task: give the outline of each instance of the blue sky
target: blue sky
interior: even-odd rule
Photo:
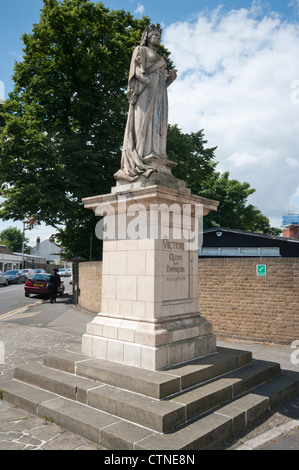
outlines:
[[[219,172],[229,171],[231,178],[249,182],[256,192],[250,199],[270,220],[273,226],[280,227],[282,211],[299,211],[299,0],[243,0],[239,1],[197,0],[105,0],[104,5],[110,9],[123,9],[132,13],[137,18],[147,14],[155,24],[159,22],[163,27],[163,42],[172,53],[171,57],[178,71],[178,78],[169,89],[170,124],[177,123],[185,133],[203,129],[209,146],[218,146],[216,157]],[[0,0],[1,29],[0,34],[1,53],[0,70],[0,99],[6,98],[13,87],[12,77],[14,61],[22,59],[22,34],[30,32],[33,23],[38,22],[43,0]],[[33,239],[37,234],[43,238],[53,233],[53,229],[38,228],[29,235]],[[9,224],[0,220],[0,231]]]
[[[248,0],[232,0],[228,1],[214,0],[142,0],[138,1],[134,0],[107,0],[102,2],[107,7],[111,10],[119,10],[121,9],[132,12],[137,18],[143,15],[149,16],[153,22],[162,24],[167,26],[175,22],[192,21],[198,13],[207,9],[212,11],[221,5],[223,12],[234,9],[249,8],[254,3],[263,5],[263,11],[276,11],[283,15],[286,20],[294,19],[294,15],[296,7],[296,0],[272,0],[267,2],[263,2]],[[30,32],[33,24],[38,22],[40,14],[43,4],[43,0],[0,0],[0,16],[1,20],[0,39],[1,48],[0,79],[4,84],[5,98],[13,87],[13,83],[11,79],[13,72],[13,67],[16,60],[20,60],[22,56],[22,42],[21,38],[22,34]],[[3,84],[0,88],[0,99],[3,98]]]

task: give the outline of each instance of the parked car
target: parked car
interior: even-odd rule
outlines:
[[[34,269],[34,271],[33,269],[34,273],[45,273],[47,272],[43,269]]]
[[[26,275],[19,270],[10,270],[5,272],[6,277],[7,277],[9,285],[10,284],[16,284],[25,283],[27,279]]]
[[[25,293],[25,297],[29,297],[31,293],[32,294],[45,296],[49,298],[50,292],[48,286],[50,279],[51,275],[44,273],[36,273],[31,278],[27,280],[24,287]],[[63,280],[58,288],[58,295],[63,296],[65,289]]]
[[[68,277],[69,275],[66,269],[58,269],[58,274],[62,277]]]
[[[8,284],[8,280],[6,276],[3,272],[0,272],[0,285],[4,285],[7,286]]]
[[[73,276],[71,273],[71,276],[69,280],[69,284],[73,284]]]
[[[22,269],[21,272],[23,274],[28,278],[34,275],[34,270],[32,269]]]

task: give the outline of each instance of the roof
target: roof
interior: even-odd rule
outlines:
[[[284,237],[265,234],[261,233],[242,231],[237,229],[233,229],[221,227],[216,227],[212,228],[203,230],[203,234],[207,233],[216,232],[226,232],[255,237],[260,238],[270,239],[278,241],[283,241],[288,242],[299,243],[299,240],[297,239]]]
[[[26,253],[23,254],[24,258],[33,259],[33,258],[36,259],[44,259],[42,260],[48,259],[44,256],[39,256],[33,255]],[[16,252],[12,254],[19,256],[22,256],[22,253],[18,253]]]
[[[8,247],[4,245],[0,245],[0,253],[3,254],[14,255],[14,253],[8,248],[6,248]]]

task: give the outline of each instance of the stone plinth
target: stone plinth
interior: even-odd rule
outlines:
[[[96,357],[147,369],[157,370],[214,353],[216,349],[216,342],[211,325],[198,312],[198,221],[211,210],[216,210],[218,202],[191,195],[188,191],[181,193],[177,190],[156,185],[143,187],[137,184],[114,187],[111,194],[84,199],[85,208],[89,208],[99,215],[104,215],[104,228],[102,290],[102,310],[87,327],[86,333],[83,337],[82,352]]]

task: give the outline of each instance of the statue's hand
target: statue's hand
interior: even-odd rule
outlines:
[[[137,101],[137,97],[138,98],[136,94],[134,93],[131,99],[130,98],[130,102],[133,106]]]
[[[173,83],[173,81],[175,81],[177,77],[177,73],[176,70],[170,70],[168,74],[168,76],[166,82],[167,87]]]
[[[148,77],[145,73],[140,71],[141,70],[137,70],[136,72],[136,76],[138,80],[142,83],[146,85],[150,83],[150,79]]]
[[[169,78],[170,82],[172,82],[177,78],[177,74],[176,70],[170,70],[169,73]]]

